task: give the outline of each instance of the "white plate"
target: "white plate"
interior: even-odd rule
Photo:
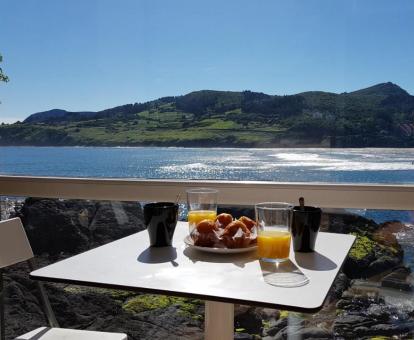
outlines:
[[[184,243],[191,248],[206,252],[213,253],[226,254],[243,253],[252,251],[256,249],[257,249],[257,245],[241,248],[219,248],[207,247],[195,246],[193,241],[191,237],[188,235],[184,238]]]

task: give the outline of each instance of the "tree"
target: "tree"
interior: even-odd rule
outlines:
[[[3,72],[2,68],[0,68],[0,81],[4,82],[8,82],[9,80],[9,79]],[[0,63],[2,62],[3,58],[1,54],[0,55]]]

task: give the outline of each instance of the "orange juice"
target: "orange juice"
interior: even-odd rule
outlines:
[[[215,221],[217,215],[216,211],[210,210],[194,210],[188,212],[188,220],[190,229],[190,233],[192,231],[199,222],[206,219]]]
[[[260,231],[257,237],[258,253],[260,258],[271,259],[287,259],[289,256],[290,248],[291,236],[290,232],[285,231],[267,230]]]

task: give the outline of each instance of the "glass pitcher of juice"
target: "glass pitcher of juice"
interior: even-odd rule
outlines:
[[[292,205],[288,203],[274,202],[263,202],[255,205],[256,218],[258,225],[258,232],[257,241],[259,258],[263,261],[270,262],[285,262],[289,257],[291,240],[291,236],[289,228],[291,217]]]
[[[187,190],[188,219],[190,234],[199,222],[206,219],[215,221],[217,214],[217,200],[218,190],[211,188],[196,188]]]

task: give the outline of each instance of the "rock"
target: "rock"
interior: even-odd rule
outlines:
[[[367,275],[367,269],[371,262],[375,261],[375,251],[374,253],[375,242],[370,239],[366,236],[361,236],[357,235],[355,242],[346,260],[344,265],[343,270],[346,275],[351,278],[366,277]]]
[[[262,338],[265,339],[279,340],[292,339],[305,339],[310,340],[315,339],[313,340],[320,339],[334,339],[333,333],[325,329],[316,327],[303,327],[299,325],[294,325],[292,326],[288,326],[279,331],[275,336],[269,336]]]
[[[341,299],[337,302],[336,306],[338,309],[349,310],[353,312],[358,311],[362,311],[366,312],[371,305],[380,304],[384,304],[384,300],[382,298],[375,296],[353,295],[352,294],[346,295],[344,294]]]
[[[262,308],[260,309],[260,313],[261,315],[263,320],[273,320],[275,321],[279,319],[280,317],[280,310],[278,310],[270,308]]]
[[[401,259],[397,257],[393,257],[386,255],[380,257],[374,261],[370,263],[367,269],[367,273],[369,273],[373,275],[384,272],[399,265],[401,261]]]
[[[352,336],[356,337],[368,335],[369,331],[369,327],[359,326],[353,330]]]
[[[9,275],[5,275],[5,286],[4,290],[5,296],[5,310],[6,332],[6,339],[14,339],[17,335],[21,335],[33,329],[46,324],[46,320],[36,296],[36,293],[28,279],[18,281],[23,281],[23,284],[14,280],[10,279]],[[24,283],[28,283],[26,288]],[[24,318],[21,316],[27,316]]]
[[[412,326],[409,314],[406,309],[399,306],[390,305],[385,303],[384,298],[369,296],[369,292],[367,296],[358,295],[353,297],[349,295],[341,299],[337,304],[337,308],[344,310],[336,319],[333,325],[333,329],[336,336],[340,338],[362,338],[372,336],[394,336],[399,337],[410,331]]]
[[[253,340],[256,338],[252,335],[247,333],[237,332],[234,335],[234,340]]]
[[[171,305],[165,308],[155,309],[142,312],[138,314],[124,313],[118,316],[120,320],[122,316],[127,319],[124,324],[125,329],[129,330],[128,335],[131,333],[134,334],[134,339],[178,339],[203,339],[204,334],[201,328],[204,323],[200,320],[195,320],[190,316],[177,310],[176,306],[171,306]],[[139,322],[132,328],[128,323],[131,319]],[[147,327],[153,328],[150,331]],[[199,311],[203,314],[203,309]]]
[[[254,334],[260,334],[263,326],[261,315],[258,308],[247,306],[238,306],[235,310],[235,314],[234,319],[235,329],[244,329],[247,333]]]
[[[390,319],[391,315],[389,308],[386,305],[382,304],[371,304],[367,310],[366,311],[366,315],[371,318],[374,319],[379,322],[386,322]]]
[[[380,243],[390,247],[394,247],[398,248],[399,246],[398,241],[395,235],[396,233],[407,231],[407,226],[399,221],[389,221],[379,225],[379,228],[375,231],[373,235],[373,239]]]
[[[346,212],[342,209],[324,209],[323,218],[324,223],[321,228],[327,231],[337,233],[356,233],[361,234],[372,233],[378,229],[379,225],[372,220],[352,213]]]
[[[267,336],[275,336],[279,331],[288,326],[288,318],[286,317],[278,320],[274,323],[265,331],[264,335]]]
[[[340,233],[351,233],[358,237],[349,255],[344,264],[343,271],[349,278],[365,278],[387,272],[400,264],[403,257],[403,251],[396,238],[394,233],[408,228],[398,221],[384,223],[380,225],[369,219],[355,214],[344,212],[344,209],[324,209],[322,221],[321,229],[325,231]]]
[[[414,321],[409,321],[411,322],[407,322],[396,324],[378,324],[371,327],[368,333],[368,335],[382,335],[389,336],[411,332],[414,330]]]
[[[274,337],[273,339],[276,340],[286,340],[293,337],[293,334],[298,334],[299,331],[300,333],[301,327],[300,325],[294,325],[292,326],[288,326],[279,331]]]
[[[272,339],[276,340],[297,339],[305,339],[310,340],[315,339],[313,340],[320,339],[334,339],[333,333],[325,329],[317,327],[303,327],[296,325],[286,327],[277,333]]]
[[[46,284],[47,292],[59,323],[63,327],[114,332],[124,332],[128,334],[130,340],[147,339],[203,339],[202,320],[196,319],[192,316],[177,309],[173,304],[160,309],[147,310],[137,314],[124,310],[123,305],[130,293],[94,288],[83,288],[75,286],[56,284]],[[5,283],[6,321],[6,339],[13,339],[17,336],[41,326],[47,325],[42,309],[35,283],[27,278],[27,270],[24,265],[18,265],[12,269],[7,270]],[[198,315],[203,314],[202,303],[199,310],[195,311]]]
[[[303,328],[298,331],[297,333],[289,334],[290,335],[294,337],[297,337],[301,339],[309,339],[307,340],[316,339],[333,339],[333,333],[325,329],[316,327],[306,327],[308,328]]]
[[[413,291],[414,288],[413,283],[410,279],[412,278],[408,276],[411,274],[411,270],[408,268],[404,267],[401,267],[394,269],[391,273],[387,275],[382,279],[381,284],[382,287],[386,287],[407,291]]]
[[[91,237],[90,242],[95,246],[101,245],[112,241],[132,234],[145,229],[143,221],[143,213],[140,205],[135,202],[113,202],[97,202],[97,209],[95,215],[89,225],[89,229],[91,233]]]
[[[99,202],[83,200],[68,200],[28,198],[16,215],[21,217],[35,254],[47,253],[51,255],[55,255],[63,252],[71,254],[77,253],[134,233],[144,229],[141,205],[134,202]]]
[[[392,269],[401,263],[403,254],[401,249],[396,249],[393,247],[384,246],[373,240],[367,236],[356,235],[357,237],[355,242],[344,264],[343,270],[346,275],[351,278],[365,278],[385,272]]]
[[[360,315],[349,314],[345,314],[337,318],[333,324],[333,328],[335,335],[339,336],[356,338],[366,336],[365,330],[374,325],[375,321],[367,317]]]
[[[343,272],[339,273],[333,284],[332,288],[331,289],[331,293],[334,297],[335,298],[340,298],[345,290],[349,287],[350,283],[350,280]]]
[[[65,201],[54,199],[47,199],[27,198],[19,214],[22,219],[24,225],[30,242],[35,254],[48,253],[53,255],[62,252],[74,253],[86,250],[89,244],[88,236],[89,232],[79,216],[84,211],[93,216],[96,208],[94,203],[73,200]]]

